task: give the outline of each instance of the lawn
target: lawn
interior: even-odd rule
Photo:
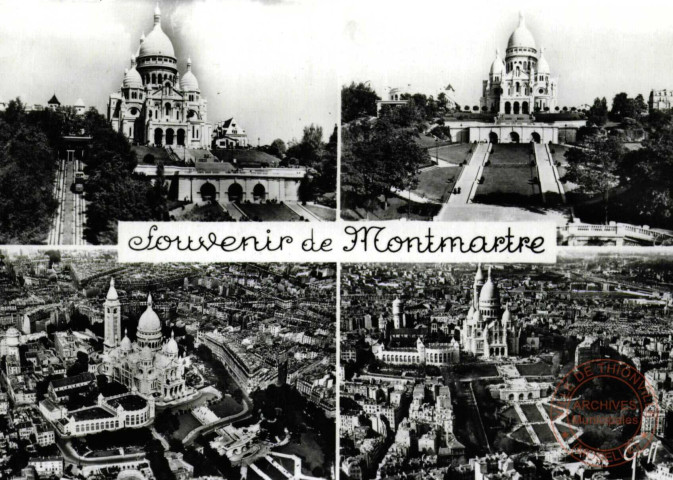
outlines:
[[[437,155],[440,160],[457,165],[464,161],[469,160],[474,145],[467,143],[462,144],[455,144],[443,146],[437,149],[433,148],[428,149],[430,154],[433,158]]]
[[[296,455],[302,459],[302,472],[307,475],[311,475],[314,468],[318,467],[322,468],[325,461],[325,456],[315,436],[312,432],[302,432],[300,443],[292,442],[277,449],[277,452]]]
[[[528,421],[532,423],[535,422],[543,422],[545,421],[542,415],[535,404],[522,404],[520,406],[524,413]]]
[[[492,147],[493,149],[488,158],[492,165],[519,165],[526,166],[536,159],[532,153],[532,148],[530,145],[516,144],[497,144]]]
[[[542,443],[552,443],[557,441],[554,435],[549,426],[545,423],[538,424],[533,424],[532,426],[541,442]]]
[[[321,219],[325,221],[336,221],[336,210],[331,208],[324,207],[312,204],[307,204],[303,207],[305,208],[317,216]]]
[[[177,220],[182,221],[231,221],[233,220],[229,214],[219,205],[213,202],[201,205],[196,204],[190,209],[176,209],[171,211],[171,215]]]
[[[516,367],[520,375],[525,376],[542,376],[551,374],[551,367],[549,364],[542,362],[538,362],[533,364],[517,364]]]
[[[514,407],[511,406],[507,408],[500,414],[504,417],[507,418],[516,424],[521,424],[521,420],[519,416]]]
[[[480,203],[503,205],[531,206],[542,204],[539,184],[533,181],[537,175],[537,169],[526,166],[516,167],[498,167],[490,166],[484,168],[484,183],[478,186],[474,201]]]
[[[253,464],[262,471],[265,475],[273,480],[286,480],[285,476],[265,458],[261,458]]]
[[[521,426],[511,434],[511,437],[516,440],[522,442],[533,443],[533,442],[525,427]]]
[[[461,379],[471,378],[494,377],[499,375],[496,365],[484,363],[483,364],[457,365],[455,368],[455,373],[457,378]]]
[[[555,406],[551,406],[547,404],[543,407],[547,409],[547,412],[550,418],[550,419],[555,420],[562,416],[564,412],[563,410]]]
[[[427,169],[418,174],[418,185],[412,192],[434,202],[444,203],[452,190],[463,168],[456,166],[454,167],[440,167]]]
[[[243,407],[242,405],[235,401],[232,397],[227,395],[221,400],[215,403],[212,403],[209,407],[219,418],[224,418],[242,411]]]
[[[237,205],[246,215],[250,219],[254,221],[300,221],[300,216],[297,214],[284,204],[273,204],[269,203],[263,204],[251,204],[241,203]]]
[[[179,426],[178,430],[174,431],[172,435],[175,438],[181,441],[193,430],[197,428],[202,426],[200,422],[190,413],[192,412],[188,412],[178,416]]]
[[[577,433],[577,429],[573,428],[570,427],[564,424],[562,424],[556,423],[555,426],[557,430],[559,435],[564,436],[567,431],[567,435],[565,436],[565,440],[567,440]]]

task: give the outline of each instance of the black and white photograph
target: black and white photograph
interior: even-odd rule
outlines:
[[[309,480],[334,477],[336,442],[336,268],[330,264],[119,264],[112,250],[9,250],[0,257],[0,354],[2,361],[0,404],[0,477],[11,479],[87,478],[96,480],[277,479]]]
[[[0,53],[4,73],[0,79],[0,162],[0,243],[63,245],[116,244],[117,221],[330,221],[336,218],[337,125],[339,120],[334,8],[321,2],[232,0],[212,1],[143,0],[95,1],[0,1]]]
[[[352,221],[402,220],[441,221],[543,221],[556,223],[560,245],[670,245],[673,240],[671,167],[673,163],[671,115],[673,64],[669,59],[673,36],[669,20],[673,8],[668,2],[570,2],[557,3],[525,1],[513,3],[478,0],[465,5],[423,0],[410,6],[398,1],[344,2],[342,93],[341,218]]]
[[[667,479],[673,467],[671,444],[671,398],[673,318],[673,263],[669,252],[645,248],[633,253],[595,249],[579,252],[566,250],[555,265],[524,264],[496,265],[459,264],[343,264],[341,278],[340,359],[340,470],[342,479],[522,479]],[[591,365],[596,365],[595,375],[589,376]]]

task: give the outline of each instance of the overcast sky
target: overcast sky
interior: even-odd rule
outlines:
[[[326,140],[338,119],[339,88],[336,57],[337,39],[341,24],[332,2],[315,0],[212,0],[193,1],[161,0],[163,28],[173,42],[180,72],[185,73],[187,56],[191,56],[193,68],[203,94],[208,99],[208,120],[213,123],[234,116],[247,131],[252,144],[269,142],[276,138],[300,138],[304,126],[313,123],[323,126]],[[55,91],[62,104],[73,104],[79,98],[104,113],[109,94],[119,89],[126,68],[130,66],[130,56],[137,51],[140,34],[152,30],[155,0],[0,0],[0,98],[5,101],[20,96],[28,102],[45,104]]]
[[[508,38],[518,24],[519,9],[524,12],[527,25],[539,47],[543,46],[553,76],[558,77],[559,105],[568,107],[591,103],[596,96],[606,96],[610,103],[615,94],[625,90],[631,97],[641,93],[647,98],[651,89],[673,88],[673,1],[650,1],[565,0],[556,2],[523,0],[510,2],[474,0],[464,2],[420,0],[402,2],[395,0],[348,0],[344,18],[341,82],[369,81],[381,96],[387,87],[408,88],[412,91],[435,95],[450,83],[455,89],[455,100],[461,104],[478,105],[482,90],[482,81],[486,79],[497,47],[504,59]]]

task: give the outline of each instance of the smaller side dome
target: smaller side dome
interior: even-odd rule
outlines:
[[[166,355],[174,356],[178,356],[179,350],[178,345],[174,337],[174,331],[171,332],[171,337],[168,341],[164,346],[163,351]]]
[[[499,50],[497,48],[495,58],[491,64],[490,73],[492,75],[503,75],[505,72],[505,65],[503,61],[500,56]]]
[[[128,352],[132,349],[132,345],[130,340],[127,334],[127,330],[125,328],[125,333],[124,337],[121,342],[120,345],[121,350]]]
[[[131,56],[131,67],[125,74],[123,82],[123,87],[128,88],[143,88],[142,78],[136,68],[135,57]]]
[[[504,312],[503,311],[502,320],[503,323],[507,323],[511,322],[511,313],[509,309],[509,306],[507,305]]]
[[[190,57],[187,61],[187,72],[181,77],[180,81],[180,85],[183,91],[188,92],[199,92],[199,86],[198,81],[192,72],[191,67],[192,63]]]
[[[542,49],[538,60],[537,67],[538,74],[543,74],[547,75],[550,74],[550,68],[548,63],[545,57],[544,56],[544,49]]]

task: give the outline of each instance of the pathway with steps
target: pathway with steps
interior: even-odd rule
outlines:
[[[447,204],[465,204],[470,203],[476,192],[476,184],[483,170],[483,167],[488,157],[490,144],[483,143],[479,143],[470,159],[469,163],[465,166],[454,188],[459,189],[460,193],[452,193],[449,198]]]
[[[564,197],[564,193],[556,179],[554,168],[550,154],[547,145],[535,143],[534,148],[536,162],[539,176],[541,193],[543,198],[544,203],[546,199],[546,194],[555,194]]]
[[[484,143],[478,143],[467,165],[463,169],[454,187],[454,192],[459,189],[460,193],[451,193],[448,200],[442,207],[435,220],[447,219],[451,217],[451,209],[469,204],[472,200],[476,192],[477,182],[483,171],[484,165],[488,157],[490,148],[490,144]]]
[[[310,221],[320,222],[322,219],[309,210],[299,203],[294,203],[286,202],[285,205],[291,210],[298,215]]]

